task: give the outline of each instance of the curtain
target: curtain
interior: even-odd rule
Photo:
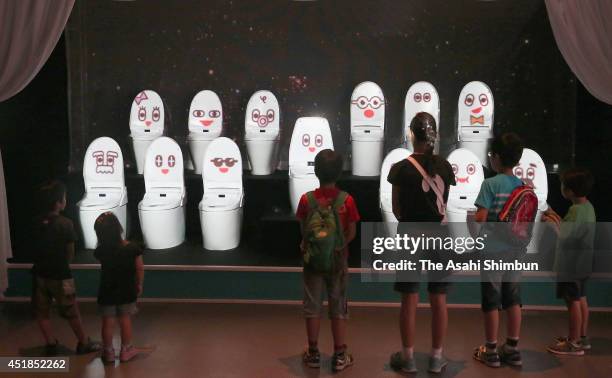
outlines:
[[[71,10],[74,4],[74,0],[0,0],[0,102],[12,97],[25,87],[39,71],[46,61],[54,48],[65,26]],[[0,298],[8,286],[7,269],[7,258],[12,256],[9,228],[7,202],[2,160],[0,155]]]
[[[554,36],[559,49],[570,68],[585,87],[594,97],[608,104],[612,104],[612,0],[545,0],[547,10]]]

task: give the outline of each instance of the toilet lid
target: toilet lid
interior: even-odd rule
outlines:
[[[236,143],[231,139],[224,137],[219,137],[211,142],[206,149],[202,166],[202,177],[204,190],[205,192],[210,188],[242,189],[242,159],[240,151]]]
[[[387,180],[388,175],[392,165],[406,158],[413,152],[408,149],[404,148],[396,148],[388,153],[383,162],[381,168],[381,172],[379,184],[379,191],[381,204],[384,205],[384,201],[388,199],[389,202],[391,198],[392,186]],[[388,196],[384,194],[388,194]]]
[[[124,187],[124,191],[119,191],[111,189],[107,191],[100,190],[86,192],[83,198],[77,204],[80,211],[108,210],[127,204],[127,199],[126,190]]]
[[[144,211],[148,211],[171,210],[183,206],[184,197],[183,193],[170,191],[156,190],[145,193],[143,200],[139,203],[138,208]]]
[[[547,208],[546,204],[548,191],[547,172],[543,161],[539,154],[533,150],[524,147],[521,159],[518,165],[514,167],[513,172],[515,176],[521,179],[526,183],[534,187],[534,190],[538,198],[539,208],[541,210]]]
[[[314,173],[314,160],[317,153],[324,149],[333,149],[333,141],[328,121],[324,118],[318,117],[301,117],[296,122],[292,134],[289,150],[289,167],[290,175],[293,171],[305,174]]]
[[[147,192],[155,188],[169,188],[184,189],[183,155],[179,146],[173,139],[166,137],[160,137],[152,142],[148,148],[145,159],[144,174],[145,187]]]
[[[278,101],[274,94],[267,90],[261,90],[254,93],[250,98],[246,107],[245,120],[245,139],[254,140],[252,139],[270,140],[274,140],[278,138],[280,129],[280,110]]]
[[[368,139],[381,139],[384,137],[385,115],[386,104],[384,95],[381,88],[375,83],[367,81],[356,86],[351,95],[350,108],[350,114],[351,136],[354,141],[355,138]]]
[[[432,115],[435,119],[438,131],[440,130],[440,122],[439,118],[440,114],[440,105],[438,93],[435,87],[431,83],[424,81],[420,81],[413,84],[408,90],[405,98],[404,109],[404,136],[409,135],[409,130],[410,124],[415,115],[420,112],[426,112]]]
[[[120,189],[125,187],[124,178],[124,168],[122,152],[116,141],[108,137],[100,137],[91,142],[85,153],[83,165],[83,175],[86,192],[96,187],[111,188],[118,188]]]
[[[130,127],[131,136],[136,139],[151,139],[163,135],[164,129],[164,106],[161,97],[155,91],[149,90],[143,90],[135,96],[131,106],[129,125]]]
[[[202,135],[202,139],[214,139],[222,134],[223,113],[221,101],[217,94],[210,90],[203,90],[196,94],[192,100],[189,111],[189,119],[188,123],[189,135],[191,139],[199,139],[198,135]]]
[[[481,160],[470,150],[464,148],[460,148],[451,152],[447,159],[453,169],[455,176],[456,185],[450,187],[449,192],[448,204],[460,208],[470,208],[474,206],[474,202],[480,190],[481,185],[484,180],[484,171]]]
[[[472,138],[481,138],[485,139],[490,138],[490,132],[493,126],[494,104],[493,94],[490,89],[485,83],[478,81],[472,81],[465,85],[460,93],[458,101],[458,135],[460,139],[463,134]],[[475,135],[472,129],[477,129],[488,130],[486,132]]]

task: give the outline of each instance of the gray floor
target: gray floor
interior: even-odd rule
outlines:
[[[143,304],[134,321],[136,345],[156,348],[149,354],[129,363],[113,366],[104,366],[96,355],[71,356],[71,373],[63,375],[44,374],[45,377],[61,376],[82,377],[322,377],[331,376],[329,361],[332,345],[328,322],[324,321],[320,342],[323,355],[323,366],[319,371],[302,367],[300,354],[305,342],[303,323],[298,306],[219,304]],[[557,357],[546,352],[545,348],[552,338],[565,332],[566,314],[562,312],[539,311],[525,311],[521,343],[524,365],[522,369],[509,368],[490,369],[473,360],[470,351],[483,340],[480,311],[472,309],[451,309],[448,337],[445,353],[451,361],[443,376],[454,377],[612,377],[612,313],[592,313],[591,332],[593,350],[584,357]],[[388,355],[400,347],[397,325],[398,308],[352,308],[348,331],[350,348],[356,360],[355,365],[338,375],[345,377],[392,377],[400,375],[388,370]],[[41,349],[41,338],[35,323],[30,318],[27,304],[0,304],[0,356],[36,355]],[[418,313],[418,342],[416,347],[419,376],[426,376],[427,356],[429,349],[429,311],[421,308]],[[99,323],[94,304],[84,303],[81,307],[87,332],[99,339]],[[59,340],[66,346],[66,353],[73,353],[74,341],[67,324],[56,317],[54,322]],[[39,377],[41,374],[19,374],[19,377]]]

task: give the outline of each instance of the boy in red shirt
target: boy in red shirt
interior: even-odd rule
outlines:
[[[348,317],[347,298],[346,294],[348,278],[348,244],[355,238],[356,230],[356,223],[360,218],[356,205],[352,197],[347,194],[343,205],[337,207],[338,215],[344,235],[344,244],[336,249],[339,264],[335,264],[332,272],[328,274],[315,272],[305,266],[303,271],[304,283],[304,311],[308,340],[308,347],[303,356],[304,363],[309,367],[318,368],[320,364],[320,354],[318,348],[318,337],[320,326],[320,316],[323,299],[323,290],[327,291],[329,306],[329,314],[334,342],[334,353],[332,363],[332,367],[335,371],[339,371],[353,364],[353,357],[348,353],[345,338],[346,321]],[[341,192],[336,186],[336,182],[340,176],[342,169],[342,157],[331,149],[326,149],[319,152],[315,158],[315,174],[320,182],[320,187],[313,192],[315,198],[321,203],[333,204],[336,198]],[[300,200],[296,214],[301,226],[302,235],[311,209],[305,193]],[[303,254],[306,243],[303,239],[300,247]]]

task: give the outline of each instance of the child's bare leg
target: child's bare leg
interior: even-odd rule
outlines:
[[[46,344],[53,344],[55,343],[55,339],[52,332],[50,319],[39,316],[37,318],[37,322],[43,336]]]
[[[499,318],[499,310],[495,309],[484,313],[485,333],[486,342],[492,343],[496,343],[498,338]]]
[[[76,316],[69,318],[68,321],[74,333],[77,338],[79,343],[84,344],[88,341],[84,331],[81,319],[79,308],[77,304],[74,304],[75,308],[74,309]]]
[[[569,315],[569,332],[568,336],[571,341],[575,342],[580,339],[580,335],[582,323],[581,305],[580,301],[573,300],[567,302],[567,304]]]
[[[127,346],[131,345],[132,341],[132,329],[131,314],[123,314],[118,317],[121,333],[121,340],[122,346]]]
[[[583,336],[587,336],[589,317],[589,310],[588,305],[587,298],[588,297],[584,296],[580,298],[580,305],[582,321],[581,324],[581,330],[580,335]]]
[[[104,348],[111,348],[113,345],[113,337],[115,322],[115,318],[111,316],[102,316],[102,327],[101,334],[103,342]]]
[[[343,350],[346,344],[345,334],[346,326],[346,320],[339,318],[331,318],[331,324],[332,332],[334,343],[334,352],[338,352]]]
[[[514,339],[518,340],[520,335],[521,323],[522,318],[521,307],[517,305],[506,308],[507,318],[507,338]]]
[[[448,319],[448,315],[446,301],[446,294],[436,293],[430,293],[429,296],[432,314],[432,349],[441,349],[443,346],[445,336],[447,331]]]
[[[405,355],[407,350],[413,351],[415,340],[416,312],[418,301],[418,293],[404,293],[402,296],[402,300],[399,321],[402,343],[405,353]],[[412,356],[406,355],[407,358]]]
[[[307,317],[305,322],[308,340],[309,347],[316,348],[318,344],[318,338],[320,327],[320,317]]]

